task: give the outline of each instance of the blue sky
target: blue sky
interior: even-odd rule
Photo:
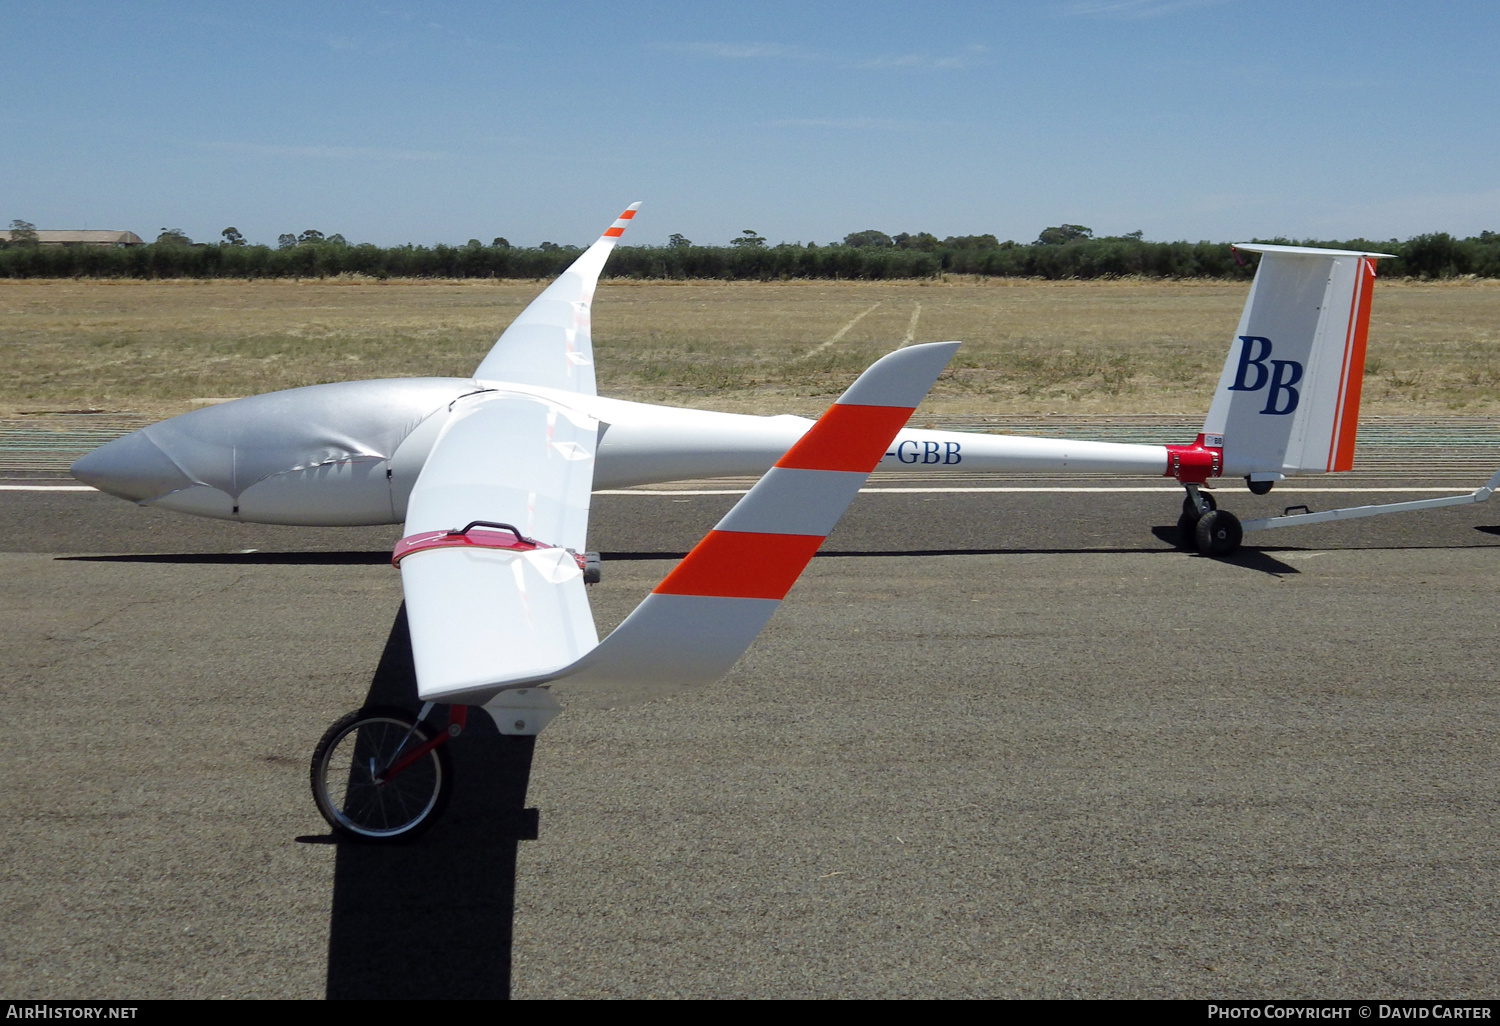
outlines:
[[[835,241],[856,230],[983,234],[1028,241],[1049,224],[1081,223],[1104,235],[1142,229],[1150,239],[1403,238],[1419,232],[1500,230],[1500,3],[1254,2],[1247,0],[1039,0],[1033,3],[310,3],[79,3],[0,0],[0,224],[19,217],[43,228],[128,228],[148,237],[169,226],[208,241],[232,223],[258,243],[310,227],[380,244],[485,241],[587,243],[630,200],[646,204],[625,242],[661,243],[672,233],[718,245],[749,227],[775,241]]]

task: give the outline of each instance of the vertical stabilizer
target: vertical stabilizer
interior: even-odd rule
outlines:
[[[1389,254],[1265,245],[1241,245],[1236,248],[1262,257],[1204,426],[1205,445],[1223,444],[1224,477],[1256,473],[1293,475],[1348,470],[1352,465],[1376,259]]]

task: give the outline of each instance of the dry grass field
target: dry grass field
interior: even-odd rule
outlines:
[[[815,413],[873,358],[904,342],[962,338],[966,345],[923,408],[930,414],[1016,417],[1127,414],[1201,416],[1221,366],[1248,286],[1210,282],[953,280],[945,282],[845,283],[604,282],[594,303],[594,337],[601,392],[624,398],[758,413]],[[190,409],[203,401],[334,380],[414,375],[468,375],[504,327],[543,286],[537,281],[186,281],[0,280],[0,415],[86,409],[163,416]],[[1363,412],[1370,415],[1490,416],[1500,414],[1500,281],[1425,283],[1382,281],[1375,296]]]

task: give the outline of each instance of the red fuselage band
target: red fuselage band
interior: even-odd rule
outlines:
[[[1221,477],[1223,465],[1223,448],[1205,446],[1205,435],[1199,434],[1192,445],[1167,445],[1168,461],[1164,476],[1173,477],[1185,484],[1203,484],[1211,477]]]

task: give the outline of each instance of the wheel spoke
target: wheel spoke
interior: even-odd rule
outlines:
[[[422,825],[438,805],[444,789],[444,759],[435,748],[390,781],[377,783],[378,775],[398,758],[403,747],[427,741],[419,724],[372,712],[361,719],[352,715],[339,722],[320,745],[321,761],[315,764],[314,789],[320,809],[335,827],[373,839],[400,837]]]

